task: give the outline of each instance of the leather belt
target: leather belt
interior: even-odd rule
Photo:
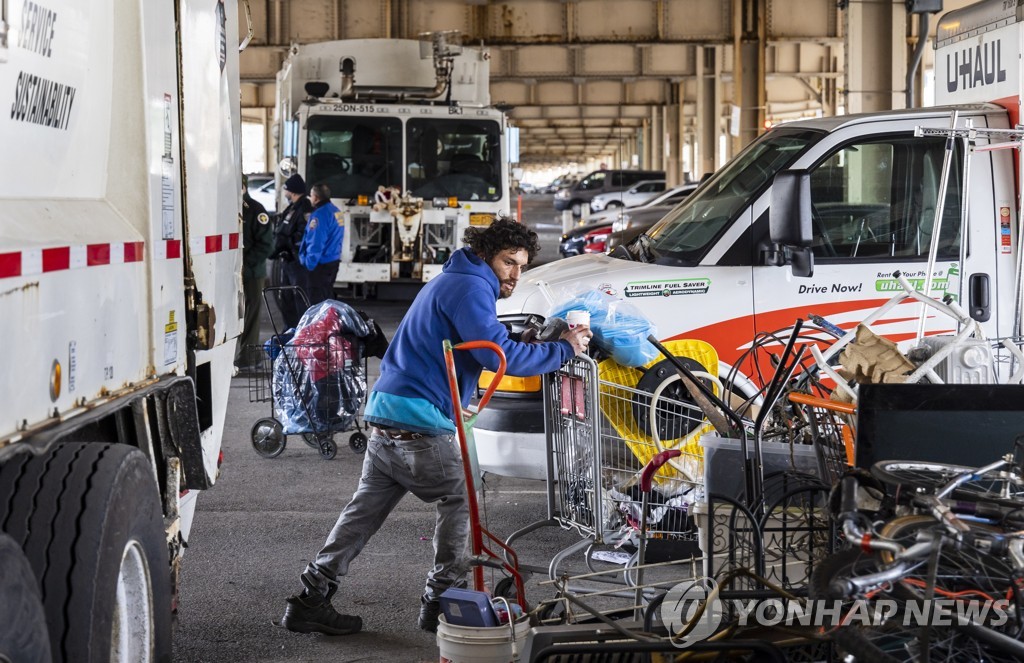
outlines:
[[[416,440],[425,437],[424,434],[401,429],[391,428],[385,429],[378,427],[373,428],[380,434],[392,440],[407,441]]]

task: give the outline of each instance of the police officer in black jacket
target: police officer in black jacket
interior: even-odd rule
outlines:
[[[279,216],[275,232],[275,249],[271,257],[281,260],[281,281],[279,285],[285,286],[290,285],[299,286],[308,296],[308,272],[298,259],[299,249],[312,208],[311,204],[306,195],[306,185],[300,174],[293,174],[285,182],[283,188],[289,204]],[[286,328],[296,326],[305,309],[301,299],[286,292],[279,295],[278,300]]]

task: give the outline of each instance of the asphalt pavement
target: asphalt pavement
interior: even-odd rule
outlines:
[[[250,429],[259,418],[271,416],[270,403],[250,402],[249,377],[233,378],[223,444],[224,461],[218,485],[199,496],[193,529],[182,567],[178,625],[175,638],[175,661],[214,663],[297,661],[438,661],[435,636],[418,630],[416,623],[426,573],[431,566],[434,507],[407,495],[353,564],[333,602],[341,612],[363,616],[363,633],[340,637],[292,633],[274,624],[282,615],[286,597],[300,589],[299,574],[320,546],[356,487],[363,456],[348,449],[348,434],[338,434],[339,452],[333,460],[324,460],[298,437],[290,437],[282,456],[264,460],[251,448]],[[491,475],[487,477],[482,512],[490,529],[502,537],[546,516],[546,484]],[[549,195],[524,197],[523,220],[539,232],[543,247],[538,263],[558,259],[557,241],[563,231]],[[550,527],[517,543],[517,551],[526,563],[545,565],[554,553],[579,539],[579,535]],[[409,303],[368,299],[348,302],[374,316],[390,339]],[[551,596],[551,588],[538,586],[535,579],[528,587],[528,598],[534,601]],[[378,360],[370,359],[369,385],[378,373]],[[264,312],[263,337],[270,335],[270,324]]]

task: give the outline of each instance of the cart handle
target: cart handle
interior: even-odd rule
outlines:
[[[477,412],[484,409],[505,374],[507,365],[506,357],[501,347],[495,343],[486,340],[468,341],[451,346],[449,341],[444,340],[445,349],[462,350],[486,349],[495,353],[498,358],[499,366],[493,378],[484,393],[478,401]],[[449,367],[449,379],[454,381],[454,365]],[[458,384],[453,381],[453,385]]]
[[[642,493],[650,493],[652,488],[653,475],[665,464],[671,459],[682,455],[681,451],[677,449],[666,449],[655,455],[644,467],[641,473],[640,484]]]

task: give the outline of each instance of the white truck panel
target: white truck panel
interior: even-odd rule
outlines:
[[[1021,87],[1021,24],[1014,23],[956,41],[951,40],[938,48],[936,53],[935,76],[936,101],[940,104],[962,104],[1010,99],[1019,100]]]
[[[240,151],[240,117],[219,112],[222,107],[236,107],[240,92],[237,78],[229,78],[224,72],[238,69],[238,18],[234,3],[186,0],[181,7],[182,42],[188,45],[183,54],[184,150],[187,164],[185,190],[189,232],[188,247],[197,287],[207,301],[216,302],[215,343],[232,343],[241,331],[242,303],[241,290],[240,183],[237,179],[237,162]],[[223,34],[223,42],[209,37]]]
[[[388,39],[353,39],[309,44],[293,47],[293,54],[283,73],[290,106],[294,111],[307,95],[304,88],[306,82],[317,81],[327,83],[330,87],[329,96],[337,95],[341,87],[340,62],[346,57],[355,61],[355,85],[360,89],[375,89],[379,92],[395,90],[431,89],[435,84],[435,70],[428,41],[425,56],[421,56],[421,42],[416,40]],[[489,84],[489,56],[485,50],[475,47],[463,47],[463,51],[453,59],[451,100],[468,105],[486,106],[490,103]],[[372,99],[374,94],[371,90],[357,95],[356,99]]]
[[[55,199],[87,199],[103,197],[107,178],[107,146],[113,109],[117,107],[111,99],[113,46],[110,27],[114,17],[109,0],[55,0],[46,4],[45,11],[60,18],[39,39],[28,28],[41,26],[24,15],[26,3],[7,2],[11,26],[7,64],[0,66],[0,105],[11,120],[0,125],[0,141],[6,157],[0,167],[0,198],[25,197]],[[18,47],[22,40],[32,44]]]

